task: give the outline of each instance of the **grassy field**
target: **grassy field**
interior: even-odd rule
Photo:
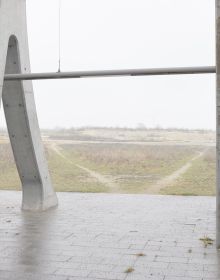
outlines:
[[[205,154],[205,155],[196,161],[194,163],[190,169],[182,176],[178,179],[171,185],[161,191],[161,194],[182,195],[215,195],[215,188],[216,178],[215,167],[216,163],[215,148],[210,148]]]
[[[214,145],[215,137],[213,132],[193,131],[153,130],[147,130],[99,129],[85,129],[77,130],[44,132],[45,148],[53,183],[57,191],[90,192],[129,193],[152,193],[178,195],[215,195],[215,150]],[[11,149],[6,137],[4,134],[0,140],[0,189],[19,189],[21,184],[17,173]]]
[[[87,144],[83,145],[62,145],[63,152],[67,158],[76,162],[85,167],[100,173],[117,185],[116,192],[143,193],[147,192],[147,188],[163,177],[168,175],[178,169],[192,157],[192,155],[198,148],[193,149],[192,147],[172,146],[145,146],[137,145],[115,144]]]
[[[166,129],[139,129],[107,128],[78,128],[80,129],[57,130],[47,131],[43,131],[44,136],[52,140],[57,139],[75,140],[90,141],[99,141],[103,142],[110,141],[127,142],[125,141],[134,142],[157,142],[162,144],[165,142],[173,143],[176,142],[181,142],[185,144],[195,142],[203,144],[206,143],[213,143],[215,140],[215,134],[213,131],[195,130],[188,130]]]

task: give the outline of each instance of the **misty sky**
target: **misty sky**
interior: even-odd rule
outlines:
[[[62,0],[61,51],[62,71],[82,70],[138,68],[215,65],[215,0]],[[126,126],[135,127],[138,123],[142,123],[149,127],[160,126],[164,127],[199,128],[215,128],[215,75],[210,75],[187,76],[106,78],[95,79],[39,81],[34,82],[34,88],[40,126],[43,128],[83,126],[89,125],[98,126]],[[58,0],[27,0],[28,26],[32,72],[58,71]]]

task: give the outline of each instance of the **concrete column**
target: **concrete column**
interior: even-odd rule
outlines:
[[[216,68],[216,120],[216,124],[217,122],[216,131],[216,135],[217,139],[216,146],[216,177],[217,175],[216,182],[216,245],[219,250],[220,248],[220,0],[216,0]]]
[[[22,209],[33,211],[43,211],[48,209],[57,205],[57,198],[52,186],[44,152],[38,123],[32,85],[32,81],[23,81],[3,82],[4,73],[8,74],[19,73],[29,73],[30,69],[26,17],[26,0],[0,0],[0,99],[2,97],[9,134],[10,139],[18,171],[22,183],[23,193]]]

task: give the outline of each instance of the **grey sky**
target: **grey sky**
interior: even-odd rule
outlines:
[[[215,0],[62,0],[62,23],[61,30],[62,70],[109,69],[184,66],[215,65]],[[215,128],[215,75],[209,75],[192,76],[117,78],[111,78],[53,81],[42,81],[34,82],[35,95],[39,117],[40,127],[65,127],[89,125],[104,126],[136,126],[138,122],[150,127],[159,125],[165,127]],[[28,24],[32,72],[57,71],[58,67],[58,0],[27,0]]]

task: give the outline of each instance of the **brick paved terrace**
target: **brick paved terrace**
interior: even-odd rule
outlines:
[[[0,191],[1,200],[0,207],[0,279],[57,280],[95,280],[100,279],[125,280],[140,280],[144,279],[159,280],[184,280],[195,279],[202,280],[220,279],[220,257],[215,247],[215,226],[215,197],[188,197],[166,196],[97,194],[59,193],[59,208],[45,213],[35,214],[20,211],[21,197],[21,192],[14,192]]]

